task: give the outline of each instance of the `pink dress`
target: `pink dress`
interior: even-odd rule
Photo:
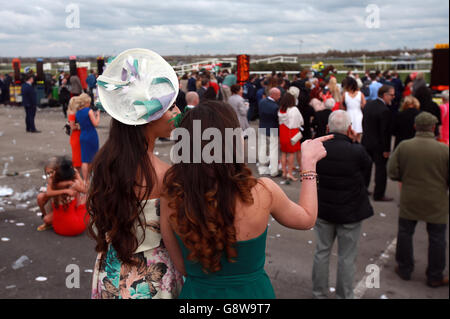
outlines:
[[[442,126],[441,130],[442,130],[441,134],[441,138],[445,144],[449,145],[449,104],[448,102],[445,104],[440,105],[441,113]]]

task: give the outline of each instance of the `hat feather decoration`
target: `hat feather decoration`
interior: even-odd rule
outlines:
[[[115,58],[98,79],[99,89],[99,95],[101,102],[105,101],[107,105],[105,109],[109,114],[118,120],[126,124],[144,124],[159,119],[168,109],[174,102],[178,92],[178,82],[177,77],[172,67],[161,57],[152,51],[143,49],[132,49],[124,52]]]

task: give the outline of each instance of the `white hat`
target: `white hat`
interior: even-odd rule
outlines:
[[[116,56],[97,79],[99,99],[104,110],[115,119],[125,124],[132,125],[140,125],[157,120],[168,110],[175,101],[179,90],[178,79],[176,74],[172,67],[158,54],[148,49],[129,49]]]

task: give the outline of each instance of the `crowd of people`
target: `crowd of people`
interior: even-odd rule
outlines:
[[[79,224],[84,223],[96,244],[97,257],[93,280],[92,298],[275,298],[269,277],[264,270],[267,225],[270,215],[286,227],[301,230],[314,229],[317,241],[313,262],[313,297],[324,298],[328,297],[329,259],[334,240],[338,241],[338,265],[336,294],[337,298],[353,298],[353,285],[358,244],[362,222],[374,214],[369,195],[376,201],[393,201],[386,194],[387,177],[401,183],[399,224],[395,272],[404,280],[409,280],[414,267],[412,238],[417,221],[426,221],[429,238],[427,285],[433,287],[448,285],[448,278],[444,278],[446,241],[445,234],[448,221],[448,91],[442,93],[443,105],[436,105],[422,73],[411,73],[403,84],[396,72],[368,72],[361,78],[350,71],[340,84],[334,76],[318,77],[310,70],[302,71],[291,80],[283,72],[263,76],[251,75],[244,85],[238,84],[235,72],[224,71],[217,72],[196,72],[178,78],[179,89],[170,103],[160,98],[157,112],[147,113],[146,124],[131,120],[123,121],[124,108],[118,98],[113,112],[106,110],[112,118],[109,137],[100,149],[96,128],[101,114],[91,109],[92,97],[82,91],[76,78],[61,76],[60,91],[67,89],[67,115],[70,126],[72,161],[62,158],[52,159],[46,167],[48,186],[37,198],[45,220],[38,230],[48,229],[52,223],[56,233],[70,236],[85,231]],[[202,120],[202,132],[211,127],[218,129],[225,137],[225,128],[249,128],[252,121],[258,121],[258,126],[266,132],[266,149],[259,148],[259,153],[279,154],[269,149],[280,147],[281,158],[257,163],[259,176],[255,176],[245,163],[192,162],[194,143],[189,143],[191,162],[168,165],[154,154],[155,140],[168,138],[180,113],[184,115],[177,125],[194,136],[193,121]],[[131,84],[122,79],[128,73],[139,78],[139,66],[149,63],[143,53],[134,65],[115,59],[112,64],[124,63],[122,74],[115,74],[115,83]],[[301,181],[298,203],[289,199],[272,177],[280,177],[289,182]],[[67,229],[58,217],[61,209],[72,212],[72,228]],[[96,76],[92,72],[88,93],[96,87]],[[373,191],[368,191],[375,164],[375,185]],[[27,121],[27,131],[35,131],[34,123]],[[124,90],[125,101],[133,100],[128,91]],[[31,110],[25,105],[27,117],[34,118]],[[52,214],[45,204],[53,201]],[[209,142],[201,140],[201,150]],[[395,140],[393,151],[391,145],[392,136]]]
[[[272,216],[284,226],[296,229],[309,229],[314,225],[317,240],[312,277],[314,298],[325,298],[328,294],[328,265],[333,241],[338,240],[338,268],[336,294],[338,298],[353,298],[353,283],[358,244],[362,222],[374,214],[369,191],[372,164],[375,164],[375,187],[372,198],[376,201],[390,201],[385,192],[389,165],[389,177],[402,182],[396,271],[403,280],[408,280],[413,268],[411,241],[416,220],[429,222],[430,248],[427,284],[435,288],[449,283],[443,275],[446,243],[442,235],[445,231],[448,217],[443,212],[448,201],[448,148],[445,144],[445,128],[436,130],[440,138],[431,133],[444,120],[428,113],[436,109],[430,94],[424,97],[422,75],[403,85],[395,73],[369,73],[361,79],[350,73],[340,85],[334,77],[319,79],[310,71],[296,75],[292,82],[282,73],[264,77],[252,75],[242,87],[233,72],[198,72],[181,77],[176,105],[166,105],[167,112],[143,127],[124,124],[115,116],[108,141],[93,164],[94,175],[88,204],[91,215],[90,233],[96,238],[98,255],[93,290],[93,298],[134,297],[133,282],[147,282],[151,289],[140,292],[147,297],[212,298],[274,298],[273,288],[263,269],[268,215]],[[218,128],[223,134],[226,127],[247,129],[252,121],[259,120],[259,128],[265,129],[268,148],[281,146],[281,168],[260,161],[258,168],[259,178],[254,176],[244,163],[178,163],[171,166],[160,161],[153,153],[154,139],[167,137],[171,131],[170,118],[177,117],[180,111],[185,113],[179,125],[193,135],[193,121],[202,120],[202,131],[210,127]],[[159,219],[163,248],[159,237],[151,244],[129,233],[141,214],[151,217],[150,225]],[[302,183],[299,202],[291,202],[278,185],[264,175],[295,181],[294,164],[296,158],[299,166],[298,176]],[[431,199],[417,193],[416,184],[405,170],[416,173],[416,180],[424,178],[424,187],[440,187],[434,201],[440,203],[439,209],[426,210],[425,206]],[[409,154],[408,142],[420,145],[422,136],[428,136],[429,152],[417,162]],[[125,181],[131,185],[143,185],[121,200],[108,200],[107,196],[120,192]],[[423,218],[405,199],[412,195],[433,218]],[[125,167],[117,150],[123,149],[131,151],[133,160]],[[167,278],[158,291],[150,278]],[[394,134],[398,142],[391,159],[391,139]],[[129,282],[127,275],[137,271],[143,274]],[[444,92],[443,117],[449,101]],[[136,175],[136,182],[118,177]],[[134,145],[126,145],[131,136],[136,136]],[[120,172],[116,179],[107,174],[112,171]],[[412,108],[418,111],[411,115],[402,115]],[[426,165],[423,175],[416,166]],[[160,213],[159,218],[154,216],[154,205]],[[276,129],[280,135],[273,136],[270,129]],[[189,155],[195,151],[191,141]],[[115,264],[114,273],[106,270]],[[411,88],[409,93],[404,93],[404,86]],[[409,135],[404,133],[409,129],[415,130]],[[101,191],[109,184],[108,193]],[[432,181],[427,175],[436,174]],[[208,143],[202,140],[201,149]],[[317,178],[322,186],[317,189]]]

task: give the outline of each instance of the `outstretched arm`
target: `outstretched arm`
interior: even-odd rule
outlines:
[[[273,197],[271,208],[272,215],[279,223],[289,228],[302,229],[309,229],[313,227],[316,221],[318,212],[317,193],[317,179],[305,179],[303,180],[298,203],[291,201],[276,183],[269,179],[263,179],[265,183],[269,188],[272,193]],[[317,162],[326,156],[326,151],[323,146],[322,142],[333,138],[333,135],[328,135],[312,140],[306,140],[302,145],[302,167],[304,171],[308,171],[315,172]]]

